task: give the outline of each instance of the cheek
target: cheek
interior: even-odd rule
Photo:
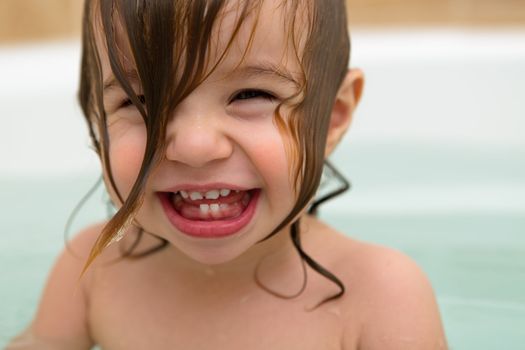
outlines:
[[[259,176],[263,178],[264,184],[268,191],[268,195],[281,197],[280,201],[283,205],[288,202],[285,198],[293,199],[290,177],[290,165],[285,148],[283,137],[275,125],[272,124],[258,127],[255,135],[252,130],[246,135],[250,135],[249,140],[247,137],[246,142],[250,144],[250,157],[256,168]]]
[[[132,125],[125,128],[120,128],[117,130],[109,130],[110,142],[109,154],[113,176],[118,190],[123,197],[126,198],[135,182],[141,166],[143,159],[146,142],[146,129],[142,126]]]

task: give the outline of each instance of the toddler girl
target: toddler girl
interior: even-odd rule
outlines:
[[[349,126],[364,85],[362,71],[347,68],[350,49],[344,0],[86,0],[83,26],[80,101],[94,146],[101,160],[104,181],[117,212],[109,221],[94,225],[80,232],[59,258],[49,278],[38,310],[30,328],[10,345],[9,349],[89,349],[96,344],[105,350],[166,349],[281,349],[285,350],[374,349],[446,349],[446,344],[434,295],[427,279],[411,260],[397,251],[354,240],[324,224],[315,215],[316,205],[331,195],[314,200],[323,172],[338,175],[326,160]]]

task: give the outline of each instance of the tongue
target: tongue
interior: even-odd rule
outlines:
[[[180,215],[187,219],[194,220],[221,220],[230,219],[234,218],[238,216],[243,212],[244,208],[240,202],[237,202],[226,205],[224,204],[219,205],[217,204],[212,204],[207,207],[202,208],[199,206],[183,203],[179,210]],[[207,204],[202,204],[205,206]]]

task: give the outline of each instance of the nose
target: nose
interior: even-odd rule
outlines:
[[[225,132],[223,124],[219,118],[209,114],[205,115],[196,113],[191,114],[187,113],[183,114],[177,113],[168,125],[167,134],[167,139],[166,158],[169,160],[179,162],[195,168],[204,166],[214,161],[229,158],[233,150],[233,146],[231,140]]]

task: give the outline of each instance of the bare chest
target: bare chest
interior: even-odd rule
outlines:
[[[213,290],[206,291],[207,297],[202,297],[198,291],[191,295],[190,289],[173,287],[172,283],[157,282],[156,286],[150,283],[125,283],[118,282],[99,285],[90,298],[90,327],[93,337],[104,350],[198,349],[207,350],[225,349],[234,350],[240,349],[307,350],[341,350],[343,330],[346,326],[338,308],[334,306],[324,306],[314,311],[305,311],[305,301],[280,299],[262,290],[239,293],[234,297],[225,297],[220,294],[214,295]]]

